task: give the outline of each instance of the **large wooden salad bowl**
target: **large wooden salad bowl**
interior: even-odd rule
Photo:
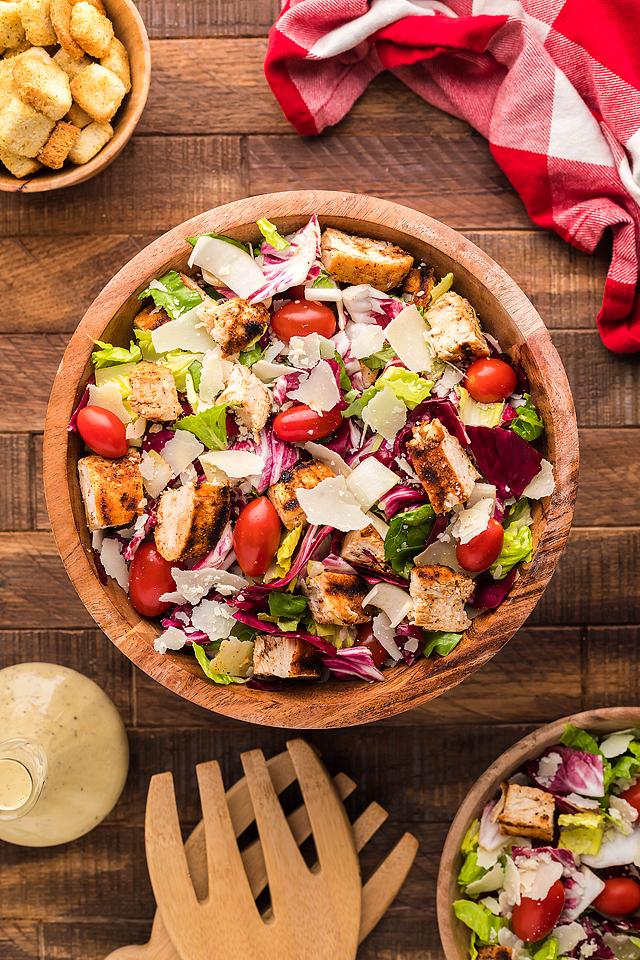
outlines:
[[[153,242],[118,272],[90,306],[69,343],[54,384],[47,413],[44,444],[46,497],[55,540],[70,578],[86,608],[114,644],[139,667],[169,689],[207,709],[254,723],[295,728],[339,727],[364,723],[401,713],[439,695],[459,683],[498,652],[529,615],[551,577],[568,536],[576,491],[578,459],[577,427],[569,385],[560,360],[542,320],[520,289],[492,259],[454,230],[412,209],[373,197],[325,191],[300,191],[273,194],[236,201],[199,215]],[[278,691],[250,690],[240,685],[220,687],[205,679],[191,655],[155,653],[152,643],[160,627],[138,615],[114,580],[102,586],[94,567],[76,469],[81,448],[78,436],[67,432],[67,424],[91,373],[92,338],[127,345],[138,296],[151,278],[170,268],[184,269],[190,249],[184,238],[213,230],[247,241],[256,239],[255,219],[267,216],[287,232],[298,228],[315,212],[324,224],[394,242],[434,265],[441,275],[453,270],[457,290],[475,304],[485,328],[523,365],[530,379],[533,398],[542,413],[546,427],[547,456],[554,466],[557,487],[549,502],[536,508],[534,527],[535,555],[501,607],[480,615],[454,652],[444,659],[423,660],[412,668],[399,666],[386,671],[384,683],[334,681],[312,685],[291,684]]]

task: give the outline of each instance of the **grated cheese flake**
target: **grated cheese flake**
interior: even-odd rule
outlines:
[[[360,530],[369,525],[370,521],[349,489],[344,476],[339,476],[324,479],[312,489],[307,490],[299,488],[294,491],[308,522],[315,525],[329,525],[341,531]]]

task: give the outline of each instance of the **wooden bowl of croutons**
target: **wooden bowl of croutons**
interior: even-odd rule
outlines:
[[[236,201],[199,215],[175,228],[145,248],[115,275],[88,309],[68,345],[53,386],[46,421],[44,444],[44,483],[53,533],[65,567],[83,603],[114,644],[144,671],[171,690],[209,710],[256,723],[291,728],[337,727],[365,723],[398,714],[438,696],[463,680],[498,652],[529,615],[551,578],[569,533],[576,490],[578,455],[576,420],[569,385],[561,362],[541,318],[513,280],[482,251],[456,231],[412,209],[372,197],[328,191],[300,191],[266,195]],[[113,580],[102,582],[96,570],[77,470],[83,447],[79,436],[67,427],[94,370],[90,359],[97,340],[127,348],[141,309],[139,297],[151,280],[171,270],[184,272],[192,249],[185,238],[221,234],[241,243],[254,243],[259,235],[256,220],[268,217],[285,235],[304,226],[315,213],[323,230],[329,227],[372,239],[372,246],[384,240],[401,248],[398,255],[431,265],[439,277],[454,272],[456,288],[475,306],[487,331],[526,373],[531,394],[545,425],[544,455],[552,466],[556,489],[532,508],[533,559],[525,564],[502,606],[478,614],[454,650],[446,656],[420,660],[412,666],[397,665],[384,670],[382,681],[370,682],[331,679],[321,683],[285,682],[278,688],[238,684],[223,686],[208,681],[191,654],[155,651],[154,644],[162,632],[159,621],[146,619],[135,612],[126,592]]]
[[[151,66],[149,41],[142,18],[131,0],[55,0],[5,0],[0,5],[0,82],[0,190],[11,192],[41,192],[79,184],[99,173],[117,157],[132,136],[145,105],[149,90]]]

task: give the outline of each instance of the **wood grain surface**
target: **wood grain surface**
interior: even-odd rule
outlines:
[[[570,544],[534,618],[493,661],[459,687],[433,703],[382,725],[309,735],[333,774],[342,768],[360,784],[352,803],[357,812],[375,798],[391,812],[383,841],[391,846],[407,828],[421,840],[418,860],[399,899],[359,952],[364,960],[442,960],[435,918],[435,880],[446,829],[475,778],[506,748],[537,725],[578,710],[640,702],[640,678],[631,665],[640,657],[640,590],[636,558],[640,537],[637,502],[640,425],[636,359],[611,357],[601,345],[593,324],[607,262],[606,249],[589,258],[529,225],[519,200],[490,159],[486,144],[463,124],[423,104],[392,78],[378,78],[341,125],[317,141],[301,141],[289,131],[263,79],[261,57],[278,0],[141,0],[139,6],[151,37],[154,72],[148,105],[136,135],[114,165],[90,183],[47,197],[0,197],[0,330],[2,334],[0,428],[0,665],[44,658],[77,668],[98,681],[112,695],[128,726],[132,749],[131,773],[121,802],[102,826],[72,846],[40,851],[0,846],[0,957],[4,960],[100,960],[117,946],[147,940],[154,906],[144,860],[144,801],[151,774],[172,769],[185,828],[199,820],[194,767],[200,761],[219,758],[227,785],[240,776],[239,751],[260,747],[269,755],[283,749],[287,733],[239,724],[185,703],[137,671],[98,632],[77,600],[55,551],[41,494],[41,434],[48,391],[68,336],[104,282],[150,240],[179,221],[219,203],[268,188],[341,187],[380,194],[415,206],[457,227],[494,257],[529,295],[552,333],[574,389],[582,450],[581,486]],[[374,844],[367,854],[374,864],[387,852]]]

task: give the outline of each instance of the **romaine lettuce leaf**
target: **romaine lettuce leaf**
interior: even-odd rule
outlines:
[[[483,877],[487,871],[477,863],[477,854],[475,851],[467,854],[458,875],[457,880],[458,884],[461,888],[465,888],[471,883]]]
[[[394,349],[390,346],[386,346],[379,351],[363,359],[362,362],[372,371],[378,370],[383,368],[392,360],[396,359],[397,356]]]
[[[227,685],[246,682],[245,680],[226,674],[217,673],[211,668],[212,661],[207,657],[203,647],[194,642],[192,644],[195,656],[206,677],[216,683],[222,685]]]
[[[312,288],[334,288],[336,285],[326,271],[321,270],[318,276],[311,284]]]
[[[129,350],[123,347],[118,347],[111,344],[94,339],[94,343],[101,349],[93,351],[91,356],[92,362],[97,369],[125,363],[138,363],[142,358],[142,354],[138,345],[131,341]]]
[[[532,954],[533,960],[555,960],[558,955],[558,942],[553,936],[549,936],[542,941]]]
[[[384,544],[385,558],[391,565],[394,571],[407,578],[410,574],[413,564],[413,558],[424,549],[434,523],[435,515],[430,503],[418,508],[398,514],[391,520]]]
[[[462,638],[463,633],[454,633],[442,631],[424,632],[427,638],[427,642],[424,649],[424,656],[428,657],[434,652],[442,656],[446,656],[454,650]]]
[[[454,281],[454,277],[453,273],[448,273],[432,288],[431,295],[430,304],[432,304],[440,297],[451,289]]]
[[[460,849],[463,856],[464,856],[478,849],[479,842],[480,821],[476,817],[469,826],[463,838]]]
[[[395,366],[387,369],[376,381],[376,389],[383,389],[385,384],[389,386],[397,398],[405,403],[409,410],[413,410],[420,403],[428,397],[435,382],[423,378],[417,373]]]
[[[558,818],[558,823],[561,829],[558,843],[558,847],[572,851],[575,855],[597,855],[600,849],[604,832],[604,819],[600,810],[591,810],[573,814],[561,814]]]
[[[266,242],[276,250],[283,250],[291,245],[279,232],[277,226],[266,218],[260,218],[256,223]]]
[[[498,931],[509,924],[507,920],[492,913],[484,906],[469,900],[458,900],[453,903],[454,914],[459,920],[472,930],[483,944],[496,944]]]
[[[270,615],[278,622],[283,621],[295,622],[296,624],[308,609],[308,605],[306,597],[296,594],[273,591],[269,593],[268,602]]]
[[[202,298],[198,292],[186,286],[176,270],[171,270],[157,280],[153,280],[146,289],[139,294],[138,299],[142,300],[151,297],[157,307],[163,308],[172,319],[176,319],[202,302]]]
[[[247,253],[249,253],[249,247],[245,244],[239,241],[224,235],[214,232],[210,232],[201,235],[189,237],[185,239],[191,246],[195,246],[200,236],[205,236],[220,240],[235,246]]]
[[[533,554],[533,539],[529,523],[531,519],[529,504],[527,498],[522,498],[512,507],[507,516],[508,524],[505,529],[503,545],[500,554],[489,570],[495,579],[504,579],[514,566],[524,561],[530,561]]]
[[[544,431],[544,424],[537,409],[533,403],[530,394],[526,393],[522,395],[527,403],[516,408],[517,417],[509,423],[509,428],[524,439],[530,442],[541,436]]]
[[[277,551],[274,566],[270,569],[268,579],[274,579],[285,576],[289,571],[294,553],[304,529],[302,525],[285,533],[281,540],[280,545]],[[267,576],[265,576],[265,582],[267,582]]]
[[[192,367],[195,361],[200,362],[203,354],[194,353],[178,350],[174,350],[162,355],[160,361],[163,365],[168,366],[173,375],[177,390],[181,392],[186,392],[186,376],[189,371],[193,377]]]
[[[505,402],[487,403],[482,403],[475,401],[463,386],[457,386],[460,397],[458,410],[460,418],[465,425],[476,426],[497,427],[501,422]]]
[[[246,350],[240,352],[239,357],[239,362],[248,367],[250,367],[261,359],[265,352],[266,348],[261,348],[257,342],[253,346]]]
[[[204,410],[198,413],[184,417],[176,422],[176,429],[183,429],[193,433],[209,450],[222,450],[227,448],[227,440],[226,421],[227,409],[226,405],[219,405]]]

